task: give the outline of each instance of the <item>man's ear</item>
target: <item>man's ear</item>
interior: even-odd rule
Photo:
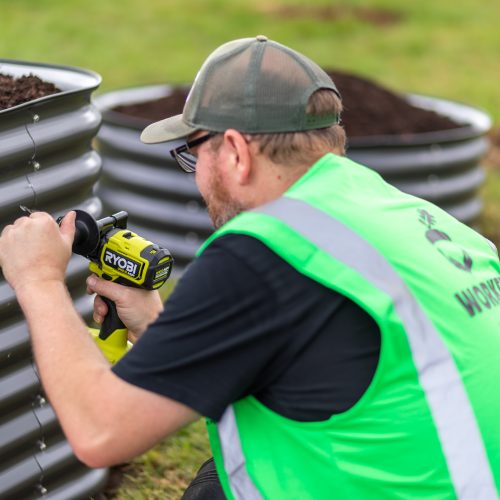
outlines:
[[[253,162],[249,144],[241,133],[233,129],[229,129],[224,132],[224,140],[231,170],[231,174],[235,176],[234,178],[240,185],[248,184],[252,171]]]

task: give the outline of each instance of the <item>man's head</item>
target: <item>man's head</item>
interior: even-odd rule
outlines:
[[[225,202],[217,205],[233,206],[232,212],[254,207],[278,196],[312,164],[329,151],[343,154],[346,134],[338,124],[341,110],[340,96],[330,77],[314,62],[300,54],[263,36],[229,42],[216,49],[203,64],[192,86],[182,114],[154,123],[146,128],[141,135],[142,142],[151,143],[185,140],[187,145],[171,151],[184,170],[197,172],[197,183],[211,213],[221,211],[210,205],[213,191],[223,192]],[[216,226],[235,215],[229,213],[213,221]],[[211,168],[206,172],[200,170],[209,163]]]

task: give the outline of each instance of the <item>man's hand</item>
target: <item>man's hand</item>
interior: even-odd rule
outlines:
[[[48,281],[57,281],[64,282],[67,265],[71,257],[75,228],[75,212],[71,212],[65,216],[60,227],[48,213],[42,212],[34,212],[28,217],[24,216],[16,220],[13,225],[9,225],[4,228],[0,237],[0,264],[5,278],[16,292],[21,287],[37,282],[41,284]]]
[[[87,277],[87,292],[90,294],[95,293],[97,294],[94,301],[94,320],[101,325],[108,311],[107,305],[103,301],[100,296],[106,297],[115,302],[117,309],[118,315],[129,331],[130,340],[133,342],[146,330],[147,326],[156,319],[163,309],[163,304],[158,291],[150,291],[121,285],[101,279],[94,275]]]

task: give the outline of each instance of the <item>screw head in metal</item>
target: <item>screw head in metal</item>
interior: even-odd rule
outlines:
[[[34,160],[33,162],[32,160],[32,165],[34,170],[36,171],[40,170],[41,165],[40,164],[40,163]]]
[[[35,404],[36,404],[40,407],[44,406],[45,405],[47,401],[46,400],[43,396],[39,395],[37,395],[35,399]]]
[[[33,117],[33,122],[35,123],[39,122],[40,118],[41,117],[37,114],[34,114]]]
[[[37,484],[36,487],[36,488],[41,495],[44,495],[48,493],[48,489],[46,488],[41,484]]]

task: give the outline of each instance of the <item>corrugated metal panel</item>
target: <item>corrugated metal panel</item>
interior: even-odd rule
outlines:
[[[97,190],[106,211],[112,211],[119,207],[129,212],[129,227],[139,234],[165,246],[170,250],[175,259],[174,272],[180,273],[190,261],[201,244],[211,233],[213,229],[205,207],[192,176],[182,172],[171,158],[166,144],[144,145],[138,137],[145,124],[143,120],[137,120],[122,114],[111,111],[115,106],[152,100],[167,95],[171,92],[171,88],[166,86],[148,86],[106,93],[96,97],[95,104],[103,114],[103,124],[97,137],[97,147],[103,159],[103,174]]]
[[[102,169],[101,158],[90,145],[101,123],[100,111],[91,103],[91,95],[100,82],[100,77],[92,72],[75,68],[0,59],[0,72],[18,77],[31,73],[58,86],[62,92],[0,111],[0,229],[22,215],[18,205],[24,205],[34,210],[43,210],[58,216],[73,208],[83,208],[98,217],[102,210],[101,202],[93,191]],[[63,499],[86,498],[102,489],[108,474],[107,469],[90,470],[77,461],[62,433],[53,410],[45,399],[32,358],[27,326],[11,289],[2,278],[0,282],[0,499],[15,498],[40,498]],[[87,319],[91,317],[92,299],[86,295],[84,279],[89,265],[83,258],[75,256],[70,263],[67,275],[68,287],[78,310]]]
[[[141,234],[168,247],[176,260],[176,270],[180,271],[192,258],[196,250],[212,231],[212,227],[193,178],[181,171],[170,157],[169,148],[164,144],[147,145],[140,142],[139,135],[147,122],[112,111],[115,106],[150,101],[170,94],[173,88],[166,86],[148,86],[105,93],[99,96],[95,102],[103,114],[103,125],[98,135],[98,147],[103,158],[104,169],[98,192],[107,211],[128,210],[130,227]],[[454,102],[422,96],[409,95],[408,99],[417,106],[437,111],[464,125],[458,129],[401,137],[392,136],[357,138],[350,139],[347,156],[376,170],[390,182],[404,191],[431,200],[464,222],[472,225],[481,213],[482,203],[476,192],[485,178],[479,163],[487,148],[485,134],[491,126],[491,121],[485,113],[471,107]]]
[[[480,165],[481,159],[489,148],[486,134],[491,127],[491,121],[488,115],[479,110],[460,103],[410,94],[408,98],[414,105],[448,116],[464,126],[456,129],[417,134],[409,137],[386,136],[355,138],[349,141],[348,157],[372,168],[380,173],[386,180],[404,191],[431,201],[465,223],[474,225],[482,211],[482,202],[477,193],[485,178],[485,174]]]

